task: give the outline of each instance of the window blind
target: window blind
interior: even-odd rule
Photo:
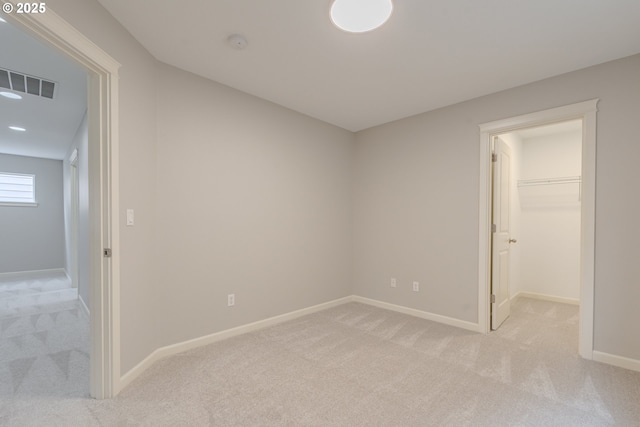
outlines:
[[[35,175],[26,174],[0,173],[0,203],[35,203]]]

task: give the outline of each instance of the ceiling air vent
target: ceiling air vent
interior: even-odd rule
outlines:
[[[56,85],[54,82],[49,81],[36,77],[0,68],[0,88],[7,88],[19,92],[26,93],[46,98],[53,99]]]

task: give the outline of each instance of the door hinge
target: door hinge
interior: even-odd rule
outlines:
[[[492,234],[493,232],[494,234],[497,230],[496,224],[492,224],[491,227]]]
[[[491,303],[495,303],[496,301],[496,297],[493,293],[491,296]]]
[[[106,258],[110,258],[112,255],[112,249],[110,248],[104,248],[103,253],[104,257]]]
[[[492,158],[491,156],[492,162],[497,162],[497,157],[498,159],[497,153],[492,153]]]

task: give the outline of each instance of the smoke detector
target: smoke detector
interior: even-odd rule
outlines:
[[[248,42],[246,38],[243,36],[239,34],[233,34],[228,37],[227,40],[230,46],[238,50],[242,50],[248,46]]]

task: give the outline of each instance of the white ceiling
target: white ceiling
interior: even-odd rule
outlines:
[[[396,0],[393,14],[388,22],[378,30],[363,34],[349,34],[335,28],[328,19],[331,0],[183,0],[179,2],[143,0],[99,0],[157,59],[349,130],[356,131],[397,119],[640,52],[640,0]],[[244,34],[250,44],[245,50],[234,50],[225,41],[232,33]]]
[[[55,159],[63,159],[73,139],[86,110],[87,94],[86,74],[84,70],[43,44],[12,26],[7,22],[0,22],[0,68],[2,68],[45,79],[56,83],[54,100],[24,93],[14,92],[24,97],[20,100],[13,100],[0,96],[0,153]],[[18,132],[8,129],[13,125],[26,128],[26,132]],[[1,87],[0,91],[9,91]]]

